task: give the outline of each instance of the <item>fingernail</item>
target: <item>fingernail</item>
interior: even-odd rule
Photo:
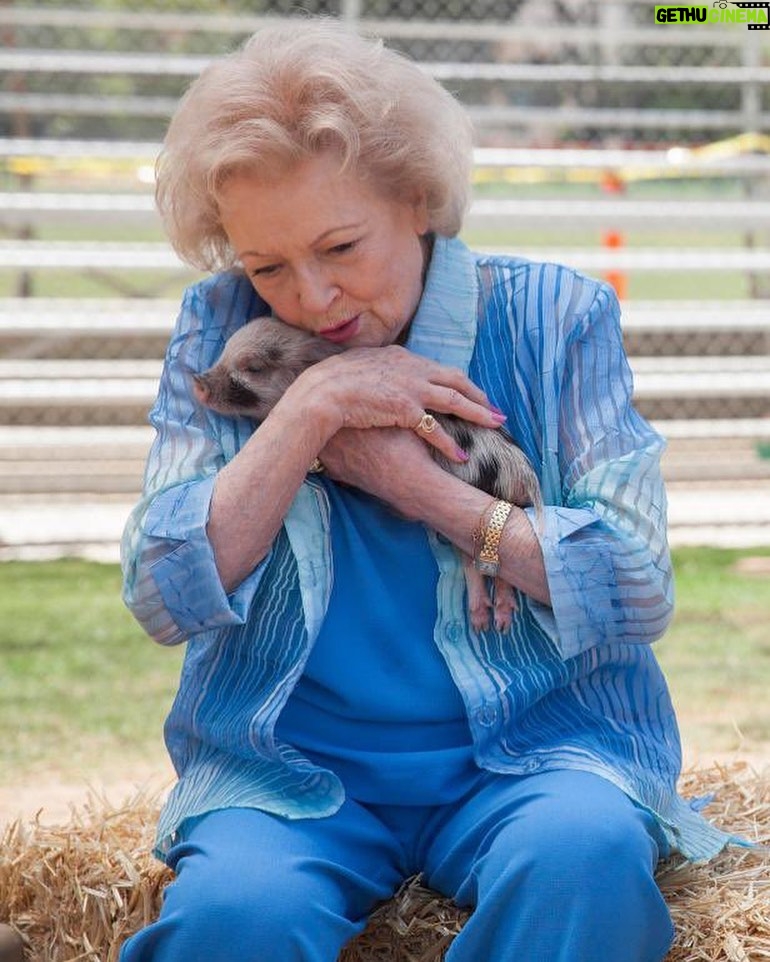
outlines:
[[[504,423],[507,419],[507,416],[501,412],[493,411],[492,414],[493,420],[500,424]]]
[[[496,405],[490,404],[489,406],[491,411],[495,413],[496,414],[503,414],[503,411],[498,407]]]
[[[470,455],[462,449],[460,447],[456,447],[455,454],[458,460],[464,463],[470,461]]]

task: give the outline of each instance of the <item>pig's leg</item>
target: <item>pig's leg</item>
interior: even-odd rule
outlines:
[[[518,609],[515,592],[511,585],[499,578],[494,578],[494,602],[490,597],[488,589],[488,579],[477,570],[469,556],[462,555],[467,592],[468,611],[471,623],[476,632],[489,629],[489,612],[493,609],[495,628],[499,631],[509,631],[512,621],[512,616]]]
[[[494,601],[493,605],[495,626],[498,631],[506,631],[510,629],[513,615],[518,609],[515,592],[511,585],[499,578],[494,578]]]
[[[466,584],[468,609],[471,623],[476,631],[486,630],[489,626],[489,612],[492,607],[492,603],[488,591],[485,577],[476,569],[470,556],[463,554],[462,557]]]

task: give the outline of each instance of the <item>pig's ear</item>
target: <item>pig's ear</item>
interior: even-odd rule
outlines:
[[[240,413],[245,413],[256,406],[260,400],[248,378],[248,372],[235,370],[229,372],[225,398],[227,404]]]

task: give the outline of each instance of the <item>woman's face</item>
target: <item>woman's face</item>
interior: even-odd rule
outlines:
[[[220,195],[220,219],[232,246],[258,294],[283,321],[347,346],[381,346],[395,342],[415,313],[422,292],[427,215],[424,202],[405,203],[384,199],[352,173],[339,173],[339,164],[332,155],[322,155],[297,165],[275,180],[260,180],[248,173],[230,178]]]

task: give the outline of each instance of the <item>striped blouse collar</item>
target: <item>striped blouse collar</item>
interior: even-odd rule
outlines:
[[[474,347],[477,325],[478,297],[478,279],[473,255],[459,239],[436,236],[426,278],[425,287],[416,313],[411,324],[406,346],[412,352],[460,369],[467,373]]]

